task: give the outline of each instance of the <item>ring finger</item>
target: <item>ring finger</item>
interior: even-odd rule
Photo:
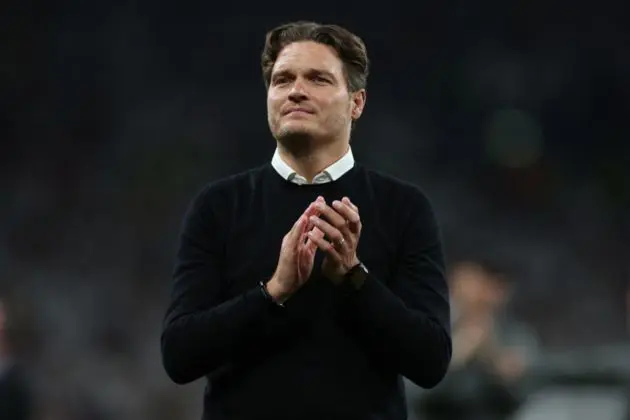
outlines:
[[[326,221],[320,218],[312,215],[310,219],[312,223],[322,231],[323,231],[330,243],[337,249],[342,252],[344,252],[349,248],[348,239],[346,239],[341,231]]]

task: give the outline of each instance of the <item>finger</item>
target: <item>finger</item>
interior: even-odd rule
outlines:
[[[350,229],[352,233],[357,234],[361,232],[362,226],[358,209],[356,205],[352,203],[348,197],[343,197],[341,201],[346,206],[352,210],[357,217],[354,219],[348,219],[350,223]]]
[[[296,246],[296,266],[298,270],[298,272],[303,265],[304,258],[306,257],[304,250],[304,243],[306,236],[307,238],[307,233],[303,233],[300,235],[300,239],[298,242]]]
[[[326,205],[326,201],[323,196],[319,196],[310,204],[317,210],[315,211],[319,212],[318,205]]]
[[[315,252],[318,248],[316,243],[311,239],[307,231],[306,236],[307,237],[306,248],[310,251]],[[313,235],[314,235],[319,238],[324,238],[325,235],[323,231],[317,227],[312,228]]]
[[[304,216],[306,215],[301,215],[296,221],[293,226],[290,232],[293,236],[296,236],[296,232],[299,232],[303,226],[304,226],[308,219]]]
[[[353,235],[360,233],[361,229],[361,223],[359,215],[355,211],[345,204],[338,202],[336,203],[341,203],[338,205],[339,209],[339,213],[344,215],[346,217],[347,225],[345,230],[349,232],[348,234],[342,229],[344,231],[344,235],[352,234]]]
[[[297,263],[298,267],[302,267],[307,266],[313,262],[317,247],[308,237],[308,233],[303,234],[307,237],[305,244],[298,250]]]
[[[297,261],[298,269],[304,269],[313,263],[317,249],[318,249],[317,245],[311,239],[309,235],[310,230],[309,232],[304,232],[301,236],[300,244],[298,245],[297,254]],[[324,234],[318,228],[314,228],[313,234],[318,237],[323,238]]]
[[[304,229],[307,223],[308,219],[306,216],[302,215],[295,223],[290,231],[288,235],[288,239],[295,245],[299,239],[301,234],[304,233]]]
[[[343,233],[338,229],[326,221],[321,218],[312,215],[310,219],[314,226],[320,229],[325,235],[329,240],[337,244],[345,240]]]
[[[341,264],[343,260],[340,254],[334,246],[328,241],[322,237],[320,237],[313,231],[309,231],[308,235],[311,241],[315,243],[319,249],[325,252],[332,258],[337,262]]]
[[[298,250],[305,248],[308,240],[309,240],[308,233],[309,232],[304,232],[300,234],[300,238],[298,242]]]
[[[333,208],[349,222],[357,224],[361,220],[358,214],[351,205],[348,204],[341,201],[335,200],[332,204]]]
[[[310,239],[307,232],[303,232],[300,236],[299,242],[297,243],[296,248],[297,264],[299,266],[303,265],[303,262],[308,260],[309,256],[309,252],[311,247],[310,245],[309,247]]]
[[[301,237],[300,244],[298,250],[298,257],[297,259],[298,269],[302,270],[306,270],[306,267],[313,263],[315,256],[316,252],[318,248],[317,244],[311,240],[309,233],[310,232],[317,238],[323,239],[324,233],[319,229],[315,227],[312,231],[305,232]]]
[[[351,201],[348,197],[343,197],[341,201],[345,203],[343,204],[349,205],[358,215],[359,211],[359,210],[357,206],[353,203]]]
[[[308,216],[319,213],[319,209],[317,207],[317,203],[320,203],[317,201],[315,201],[311,203],[310,204],[307,208],[304,213],[304,215],[308,217]]]
[[[320,238],[324,238],[325,234],[317,227],[312,227],[309,231],[305,232],[301,235],[299,252],[314,252],[317,250],[317,246],[311,239],[309,233],[311,230],[315,236]]]
[[[304,214],[308,219],[311,216],[316,215],[314,216],[319,216],[321,212],[316,204],[320,203],[324,205],[326,204],[325,200],[322,196],[318,196],[315,201],[312,202],[309,206],[304,213]],[[307,229],[310,230],[312,229],[312,222],[311,224],[310,221],[307,224]]]
[[[323,216],[328,222],[334,226],[339,228],[343,227],[346,223],[345,218],[339,214],[336,210],[329,206],[323,203],[317,203],[317,207],[321,212],[320,216]]]
[[[312,202],[307,209],[310,213],[319,213],[320,211],[320,207],[322,206],[326,206],[326,202],[323,196],[318,196],[315,201]]]

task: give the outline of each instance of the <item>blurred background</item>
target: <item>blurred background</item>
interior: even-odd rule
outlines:
[[[176,236],[186,206],[204,183],[270,160],[275,146],[266,126],[265,92],[258,64],[266,30],[295,18],[342,24],[364,37],[372,63],[367,108],[352,138],[355,157],[363,163],[419,184],[432,199],[444,232],[453,302],[454,359],[448,377],[435,390],[424,392],[407,383],[410,418],[423,420],[578,419],[614,420],[628,418],[630,390],[630,94],[630,35],[621,2],[572,3],[492,0],[443,2],[397,8],[395,3],[317,5],[294,3],[287,7],[249,2],[215,5],[210,2],[71,1],[7,3],[0,17],[2,32],[0,154],[0,419],[89,420],[200,419],[203,382],[183,387],[170,383],[160,363],[159,334],[168,296]]]

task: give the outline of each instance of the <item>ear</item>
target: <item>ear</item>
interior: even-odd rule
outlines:
[[[353,120],[358,120],[362,114],[366,103],[366,89],[361,89],[356,92],[352,92],[352,105],[351,116]]]

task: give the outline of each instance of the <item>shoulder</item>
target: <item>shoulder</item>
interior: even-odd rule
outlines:
[[[383,172],[362,166],[361,169],[369,184],[371,189],[380,197],[387,197],[390,204],[395,204],[401,206],[401,210],[408,209],[419,209],[417,208],[431,209],[431,203],[428,196],[421,186],[411,182]]]
[[[240,197],[247,197],[259,184],[268,169],[268,165],[266,164],[208,182],[199,190],[193,198],[191,205],[192,208],[198,210],[205,210],[215,206],[227,207],[238,202]]]

